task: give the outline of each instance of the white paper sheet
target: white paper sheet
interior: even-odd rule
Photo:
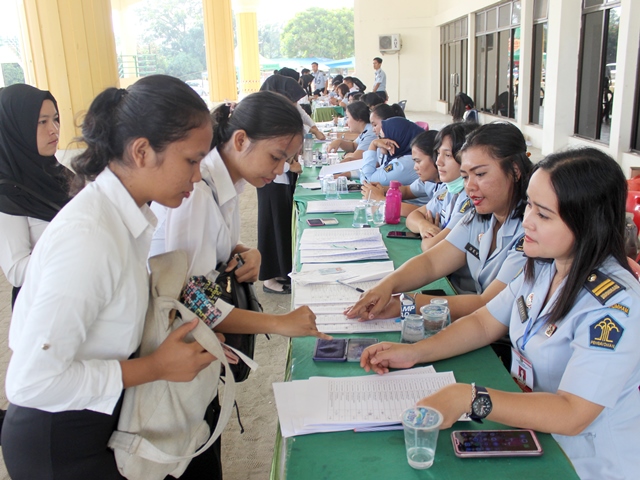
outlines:
[[[321,178],[325,175],[332,174],[332,175],[361,169],[364,164],[364,160],[355,160],[353,161],[345,162],[333,165],[327,165],[322,167],[317,178]]]
[[[330,200],[308,201],[306,213],[308,214],[317,213],[329,213],[352,212],[355,210],[355,206],[361,204],[361,200],[353,199],[347,199],[343,200]]]
[[[375,375],[339,378],[313,377],[307,380],[279,383],[273,385],[282,434],[286,438],[290,436],[329,431],[340,431],[358,428],[399,424],[402,412],[416,403],[420,399],[433,393],[444,386],[455,382],[454,372],[436,373],[426,373],[421,369],[420,373],[409,371],[401,375],[389,374],[382,376]]]

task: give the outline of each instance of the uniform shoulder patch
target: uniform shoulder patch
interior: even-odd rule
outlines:
[[[466,247],[465,245],[465,250],[470,253],[475,257],[478,259],[479,259],[479,249],[470,243],[467,243]]]
[[[438,195],[437,199],[440,201],[444,200],[446,196],[447,192],[448,191],[444,191],[439,195]]]
[[[623,334],[624,328],[609,316],[606,316],[590,325],[589,334],[590,332],[590,339],[589,346],[592,347],[614,350]]]
[[[393,163],[389,163],[388,165],[384,167],[384,171],[388,173],[389,172],[390,172],[394,169],[394,165]]]
[[[625,287],[616,282],[606,275],[598,270],[593,270],[588,276],[584,286],[594,297],[600,303],[604,305],[608,299],[614,296],[618,293],[626,289]]]
[[[523,252],[524,250],[524,234],[516,243],[514,248],[515,248],[516,251]]]
[[[630,309],[629,307],[625,305],[620,303],[616,303],[616,304],[610,306],[609,308],[616,309],[623,312],[624,313],[628,316],[629,316]]]
[[[471,205],[471,200],[469,199],[467,199],[462,205],[459,211],[459,213],[465,213],[467,210]]]

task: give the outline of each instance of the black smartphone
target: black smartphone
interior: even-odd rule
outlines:
[[[317,339],[313,359],[315,361],[338,362],[345,362],[347,359],[347,353],[348,339],[333,339],[329,340],[323,339]]]
[[[347,188],[349,192],[357,191],[361,191],[362,187],[362,185],[360,184],[348,184]]]
[[[542,455],[543,451],[535,434],[532,430],[477,430],[473,431],[454,431],[451,435],[455,455],[462,458],[495,457],[532,456],[538,456]]]
[[[422,290],[420,293],[422,294],[440,297],[444,297],[449,295],[443,290],[441,289],[428,289],[426,290]]]
[[[417,239],[421,240],[421,236],[419,234],[411,232],[397,231],[391,231],[387,233],[387,237],[390,238],[414,239]]]
[[[309,226],[314,227],[320,226],[324,226],[325,224],[323,220],[318,218],[314,218],[310,219],[307,219],[307,222]]]

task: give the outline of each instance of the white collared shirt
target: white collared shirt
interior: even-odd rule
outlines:
[[[155,218],[146,205],[139,208],[119,179],[107,168],[60,211],[44,232],[31,256],[24,284],[15,306],[9,334],[9,345],[13,352],[7,374],[6,385],[7,397],[13,404],[53,412],[87,409],[111,415],[124,387],[119,360],[126,360],[139,347],[148,301],[148,276],[146,263],[150,242],[155,226]]]
[[[24,282],[25,277],[32,250],[44,231],[49,222],[31,217],[10,215],[0,212],[0,266],[10,284],[16,287],[20,287]]]
[[[169,209],[152,203],[152,210],[160,217],[159,210],[166,210],[165,223],[160,223],[154,235],[154,243],[150,256],[174,250],[185,250],[188,256],[189,266],[188,276],[207,275],[221,262],[227,262],[240,240],[240,228],[239,195],[242,191],[246,182],[242,180],[234,185],[230,175],[216,148],[214,149],[201,162],[201,172],[203,179],[194,186],[194,191],[177,209]],[[155,242],[160,238],[164,238],[164,249],[161,242]],[[215,189],[217,201],[215,201],[212,189]]]

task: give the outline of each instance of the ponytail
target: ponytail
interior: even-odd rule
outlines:
[[[209,123],[208,107],[193,89],[177,78],[164,75],[152,75],[141,79],[126,89],[108,88],[97,96],[91,104],[82,124],[82,136],[79,140],[87,144],[87,149],[72,161],[71,165],[77,175],[71,186],[72,193],[77,193],[89,181],[93,181],[112,161],[129,164],[125,152],[129,143],[138,138],[146,138],[154,151],[160,153],[171,143],[184,139],[192,129],[200,127]]]
[[[244,130],[250,140],[260,140],[286,136],[302,136],[303,126],[301,115],[297,108],[286,96],[270,91],[259,91],[248,96],[233,107],[226,104],[221,105],[212,112],[213,131],[212,148],[219,148],[228,142],[236,130]]]

